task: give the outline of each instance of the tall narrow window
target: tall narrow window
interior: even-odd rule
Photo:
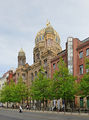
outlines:
[[[86,73],[88,73],[89,71],[89,67],[87,70],[86,68]]]
[[[59,60],[57,63],[57,67],[59,67]]]
[[[37,75],[37,71],[35,71],[35,78]]]
[[[26,77],[24,73],[22,75],[23,80],[25,80]]]
[[[55,69],[55,62],[53,65],[53,69]]]
[[[47,65],[47,59],[45,59],[44,62],[44,67],[48,66]]]
[[[35,53],[34,55],[34,58],[33,59],[35,64]]]
[[[87,49],[86,50],[86,56],[88,56],[89,54],[89,48]]]
[[[32,72],[31,74],[31,81],[33,82],[34,77]]]
[[[38,60],[40,57],[39,53],[36,54]]]
[[[80,97],[80,108],[83,108],[83,97]]]
[[[47,45],[48,47],[52,46],[53,41],[50,39],[47,40]]]
[[[79,58],[83,58],[83,51],[79,53]]]
[[[47,71],[45,71],[46,76],[48,77]]]
[[[83,74],[83,65],[80,65],[80,75]]]
[[[19,74],[18,72],[18,76],[19,78]]]

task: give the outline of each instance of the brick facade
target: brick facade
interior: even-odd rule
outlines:
[[[89,54],[87,53],[86,52],[87,49],[88,51],[89,47],[89,38],[85,39],[86,40],[81,41],[77,38],[71,38],[72,40],[72,46],[73,50],[72,48],[73,52],[72,62],[73,64],[72,63],[73,69],[72,67],[73,71],[73,75],[77,77],[77,82],[81,81],[80,80],[86,72],[85,62],[85,58],[89,58]],[[58,70],[57,64],[61,55],[62,59],[63,58],[68,68],[68,63],[69,65],[68,60],[68,51],[69,53],[68,48],[68,40],[66,44],[66,48],[65,50],[60,52],[58,55],[58,56],[51,60],[51,77],[53,77],[53,73],[56,71],[54,70]],[[80,105],[80,97],[76,96],[75,97],[75,103],[78,108]],[[84,102],[84,107],[87,107],[86,102]],[[55,69],[53,67],[54,63],[56,67],[55,68]],[[84,98],[84,101],[86,101],[86,98]],[[84,69],[81,70],[80,67]],[[70,69],[69,70],[70,72]]]

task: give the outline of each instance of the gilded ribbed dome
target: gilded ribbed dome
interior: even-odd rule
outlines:
[[[18,54],[18,56],[25,56],[25,53],[22,48],[21,48]]]
[[[40,30],[37,34],[35,39],[35,43],[37,43],[43,40],[44,40],[44,35],[48,33],[54,34],[55,36],[55,41],[59,43],[60,45],[60,39],[59,35],[54,29],[51,25],[50,22],[47,22],[46,27]]]

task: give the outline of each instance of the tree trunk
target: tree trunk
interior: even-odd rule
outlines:
[[[45,107],[47,111],[47,105],[48,101],[46,99],[45,102],[45,104],[46,102]]]
[[[7,109],[8,107],[8,101],[7,103]]]
[[[44,110],[44,98],[43,100],[43,112]]]
[[[41,99],[40,101],[40,111],[41,109]]]
[[[27,105],[29,105],[28,100],[28,96],[27,99]]]
[[[31,108],[31,97],[30,99],[30,110]]]

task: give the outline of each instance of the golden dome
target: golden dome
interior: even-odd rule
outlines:
[[[55,41],[59,43],[60,45],[60,38],[58,34],[51,25],[50,22],[47,22],[46,27],[40,30],[37,34],[35,39],[35,43],[37,43],[43,40],[44,40],[44,35],[48,33],[56,35],[55,36]]]
[[[49,33],[54,34],[54,30],[52,26],[49,26],[45,28],[45,34]]]
[[[48,20],[46,26],[45,30],[45,34],[49,33],[54,34],[54,30],[49,21]]]
[[[21,48],[18,54],[18,56],[25,56],[25,53],[22,48]]]

